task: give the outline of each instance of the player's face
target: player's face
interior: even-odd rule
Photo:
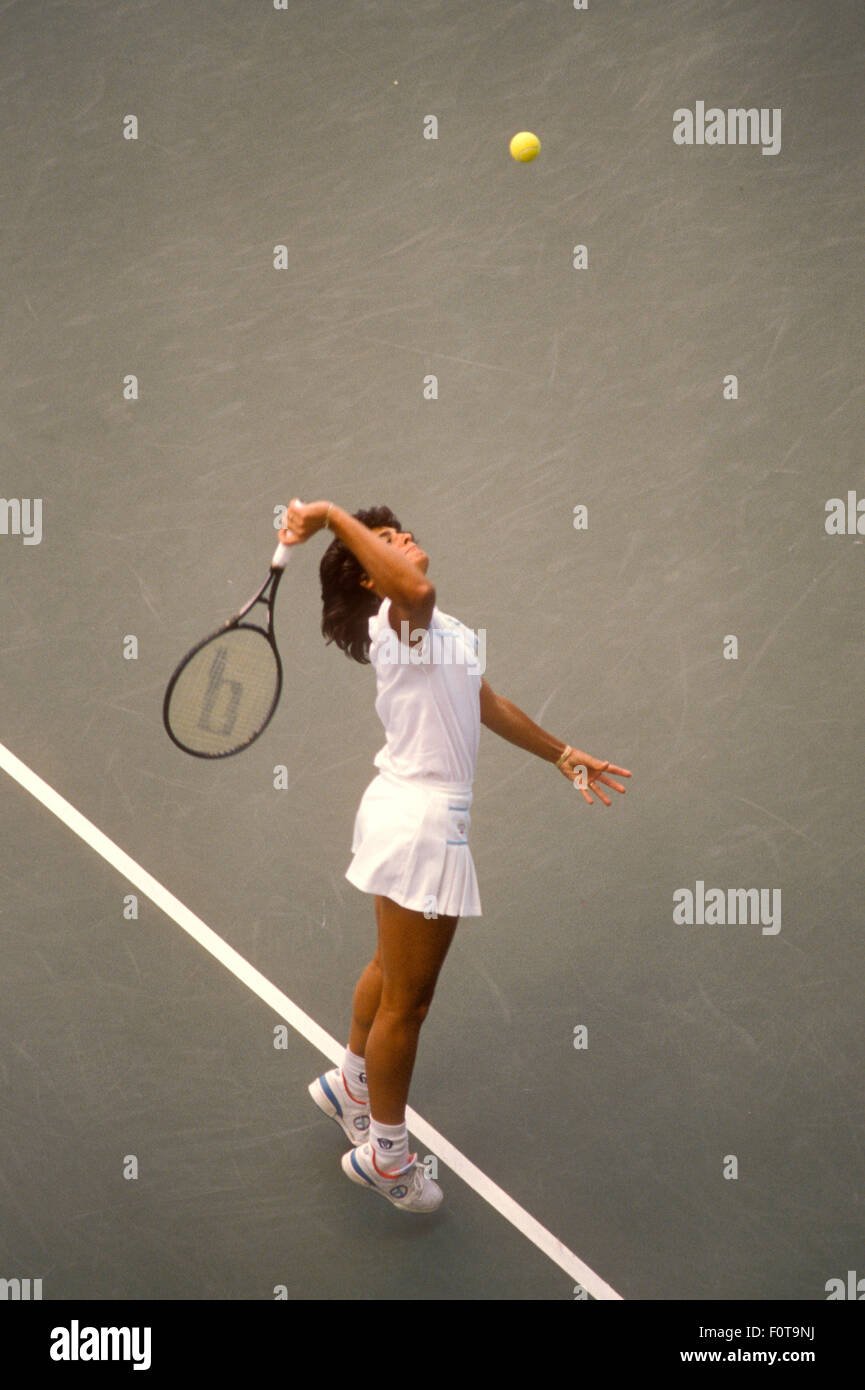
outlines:
[[[392,544],[397,548],[426,575],[429,565],[429,557],[416,543],[412,532],[408,531],[400,532],[391,527],[375,527],[373,532],[382,537],[388,544]]]

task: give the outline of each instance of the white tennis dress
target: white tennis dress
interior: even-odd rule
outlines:
[[[351,862],[345,877],[364,892],[386,896],[408,908],[433,916],[480,916],[482,912],[475,868],[468,842],[472,793],[480,731],[480,670],[477,635],[454,618],[434,607],[428,632],[414,649],[389,624],[390,598],[386,598],[369,622],[370,660],[376,672],[377,692],[375,707],[386,731],[386,742],[373,761],[379,772],[365,791],[355,819]]]

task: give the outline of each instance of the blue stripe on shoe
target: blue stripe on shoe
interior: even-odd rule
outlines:
[[[357,1158],[356,1151],[353,1150],[350,1155],[350,1161],[356,1172],[371,1186],[375,1187],[376,1185],[365,1173],[359,1164]]]
[[[336,1097],[330,1087],[325,1074],[319,1078],[319,1083],[328,1098],[334,1106],[339,1116],[343,1117],[342,1109]]]

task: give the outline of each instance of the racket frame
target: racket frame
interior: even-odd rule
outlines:
[[[188,651],[171,676],[163,699],[163,724],[173,743],[188,755],[208,760],[216,760],[231,756],[250,747],[269,725],[278,705],[283,685],[283,670],[274,635],[274,606],[276,594],[285,566],[294,548],[280,543],[275,551],[267,577],[255,595],[232,617]],[[273,700],[266,717],[255,733],[243,743],[224,752],[215,753],[192,749],[180,741],[172,729],[168,715],[171,697],[178,680],[189,663],[205,646],[234,629],[248,629],[256,631],[267,639],[275,659],[277,676]],[[241,621],[259,603],[266,607],[268,616],[266,629],[258,623]]]

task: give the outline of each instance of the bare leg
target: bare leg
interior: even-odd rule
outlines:
[[[379,1005],[381,994],[382,980],[380,954],[380,948],[377,944],[375,956],[365,968],[358,980],[354,993],[351,1028],[349,1038],[349,1048],[356,1056],[365,1057],[367,1037]],[[381,896],[375,896],[374,900],[377,923],[380,929],[382,905],[384,900]]]
[[[382,977],[378,955],[366,966],[356,985],[353,1002],[352,1020],[348,1045],[351,1052],[360,1057],[365,1057],[368,1035],[379,1006],[382,984]]]
[[[355,1041],[366,1043],[360,1054],[365,1057],[372,1118],[383,1125],[403,1124],[420,1029],[430,1006],[437,980],[458,923],[458,917],[425,918],[422,912],[411,911],[386,898],[376,897],[379,938],[376,959],[367,966],[355,991],[355,1017],[352,1024]],[[363,1032],[376,985],[376,975],[381,979],[379,1003],[364,1039]]]

